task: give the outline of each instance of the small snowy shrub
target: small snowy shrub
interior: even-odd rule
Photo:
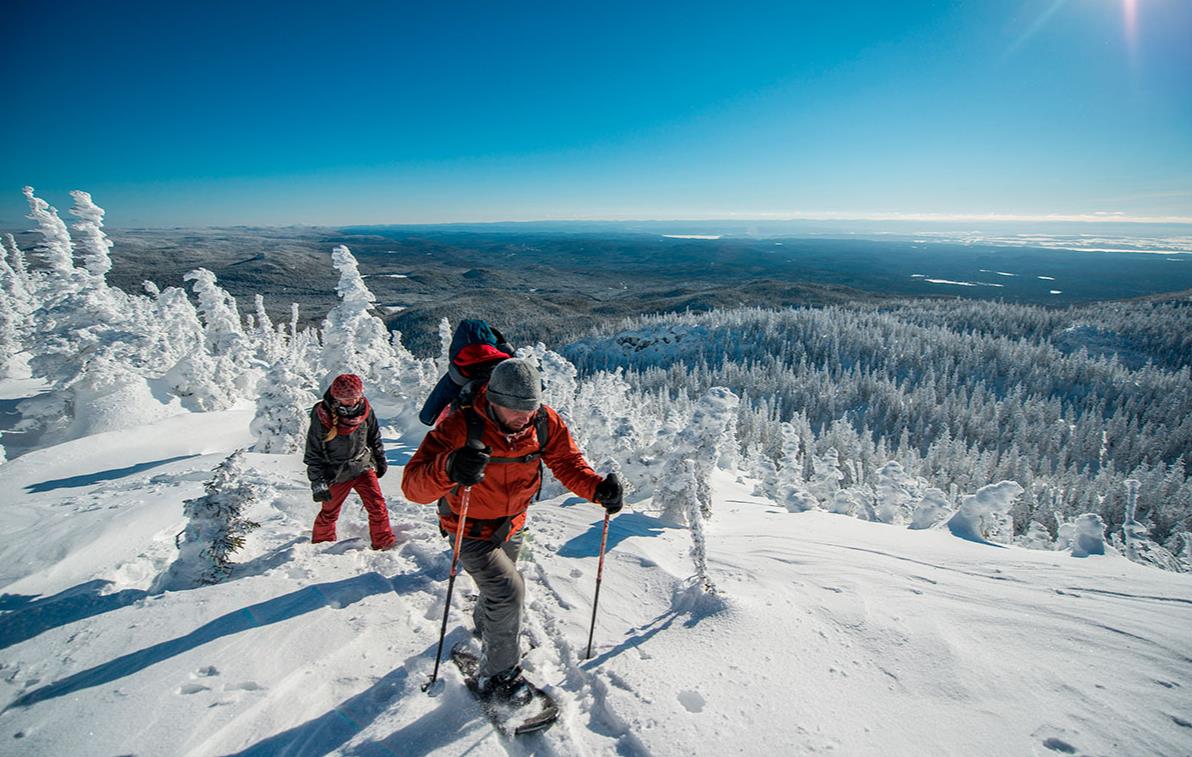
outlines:
[[[218,583],[229,575],[232,567],[231,555],[243,546],[246,534],[260,525],[243,517],[243,511],[252,502],[262,497],[264,493],[259,485],[247,481],[243,450],[237,450],[219,465],[206,485],[205,495],[183,502],[183,511],[188,519],[187,526],[177,539],[180,555],[155,587],[159,590],[173,590],[204,584]]]

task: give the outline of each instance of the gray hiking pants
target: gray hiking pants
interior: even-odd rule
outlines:
[[[519,637],[524,594],[524,581],[515,564],[522,544],[522,535],[520,532],[499,546],[489,541],[462,539],[460,559],[463,568],[478,586],[479,598],[474,609],[474,624],[481,636],[483,648],[480,675],[488,676],[505,671],[520,663]]]

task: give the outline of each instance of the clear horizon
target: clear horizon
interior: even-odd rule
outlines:
[[[330,12],[318,3],[183,7],[131,2],[116,8],[69,2],[55,15],[25,4],[10,11],[12,39],[1,51],[3,85],[16,107],[1,124],[0,227],[27,228],[23,185],[65,212],[71,188],[91,192],[113,228],[478,223],[509,221],[769,220],[926,222],[1192,224],[1191,5],[1175,0],[1008,0],[981,4],[736,4],[730,12],[705,4],[610,5],[590,8],[465,5],[434,9],[411,4]]]

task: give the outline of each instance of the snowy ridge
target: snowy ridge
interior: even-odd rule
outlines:
[[[583,660],[600,529],[598,508],[565,496],[535,505],[522,568],[528,583],[526,668],[564,705],[561,722],[543,735],[512,743],[495,735],[450,667],[443,696],[431,699],[418,690],[431,668],[450,555],[429,509],[401,501],[397,467],[383,481],[401,544],[390,553],[369,551],[364,517],[350,506],[341,518],[341,540],[332,546],[307,543],[313,510],[297,456],[248,454],[253,473],[277,492],[246,514],[259,522],[226,583],[154,594],[148,588],[173,559],[183,500],[198,494],[212,467],[247,436],[248,413],[235,410],[165,419],[146,434],[109,436],[99,457],[70,453],[76,442],[31,453],[0,469],[4,491],[23,491],[19,521],[6,529],[0,644],[4,646],[2,730],[24,754],[138,753],[143,754],[641,754],[744,753],[993,754],[1066,751],[1177,755],[1192,747],[1187,691],[1192,685],[1192,577],[1145,568],[1114,555],[1076,560],[1065,554],[974,544],[940,530],[910,531],[820,512],[792,513],[750,493],[753,483],[716,471],[707,530],[708,569],[720,592],[709,596],[692,583],[689,531],[662,520],[647,499],[613,519],[593,660]],[[466,637],[468,580],[462,578],[448,641]],[[409,450],[390,438],[391,457],[399,461]],[[160,444],[178,440],[163,459]]]

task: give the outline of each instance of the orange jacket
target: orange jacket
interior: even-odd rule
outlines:
[[[440,505],[440,525],[450,533],[457,532],[463,489],[447,478],[446,461],[449,453],[467,444],[467,429],[463,411],[453,411],[428,433],[404,469],[402,491],[407,500],[428,505],[445,497],[446,508]],[[526,511],[539,488],[539,463],[535,461],[488,464],[484,480],[472,487],[464,535],[468,538],[488,538],[504,518],[512,518],[508,536],[515,534],[525,523]],[[548,440],[542,459],[559,481],[577,495],[592,501],[597,486],[603,478],[588,465],[563,421],[552,408],[543,405],[548,417]],[[507,434],[487,413],[486,392],[483,388],[474,400],[473,409],[485,419],[482,441],[491,448],[493,457],[519,457],[538,451],[539,445],[534,421],[519,433]]]

